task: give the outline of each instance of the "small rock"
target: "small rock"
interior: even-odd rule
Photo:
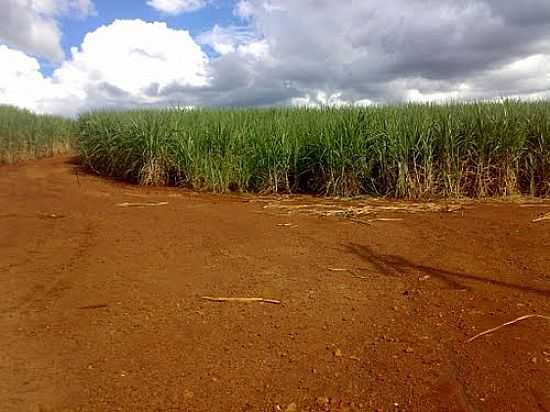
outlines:
[[[194,397],[194,393],[193,392],[189,390],[185,390],[183,393],[183,398],[187,400],[192,399]]]
[[[536,359],[538,358],[535,357],[531,358],[531,362],[534,364],[536,364],[538,360]]]
[[[338,348],[337,348],[334,353],[334,356],[339,358],[343,356],[342,351]]]
[[[414,351],[415,350],[411,347],[407,347],[405,350],[406,353],[413,353]]]

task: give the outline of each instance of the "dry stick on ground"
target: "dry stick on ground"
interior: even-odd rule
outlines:
[[[61,219],[65,217],[64,215],[56,214],[40,213],[38,216],[43,219]]]
[[[328,268],[329,271],[336,272],[346,272],[352,274],[352,278],[360,279],[364,280],[368,280],[371,278],[367,277],[358,275],[354,272],[358,269],[354,269],[336,268]]]
[[[528,315],[522,316],[509,322],[507,322],[499,326],[485,331],[480,333],[472,338],[468,339],[467,343],[470,343],[476,339],[483,336],[497,331],[507,326],[512,325],[521,321],[532,318],[542,318],[540,319],[550,320],[550,316],[539,315],[537,314],[531,314],[533,315]]]
[[[201,298],[201,299],[213,302],[229,302],[252,303],[264,303],[277,304],[281,304],[281,301],[277,300],[260,298],[233,298],[215,297],[211,297],[205,296]]]
[[[537,218],[532,221],[534,223],[536,223],[544,221],[550,221],[550,213],[546,213],[541,216]]]
[[[369,223],[378,222],[399,222],[405,220],[401,218],[375,218],[373,219],[369,219],[368,221]]]
[[[133,203],[123,202],[125,203],[120,203],[115,206],[122,207],[149,207],[164,206],[170,204],[167,202],[149,202]]]
[[[550,207],[550,204],[539,202],[541,203],[525,204],[520,204],[520,207],[523,208],[537,208],[546,207]]]

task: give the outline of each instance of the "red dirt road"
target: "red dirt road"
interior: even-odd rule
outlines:
[[[137,188],[86,175],[75,176],[73,166],[60,158],[0,168],[0,411],[8,411],[328,411],[550,411],[550,321],[532,318],[466,344],[468,337],[528,313],[550,314],[550,222],[531,223],[541,213],[550,212],[550,204],[474,203],[456,213],[380,213],[378,217],[399,217],[397,221],[376,221],[366,225],[339,218],[297,214],[285,215],[253,197],[219,196],[174,190]],[[200,297],[259,297],[282,300],[282,304],[211,302]],[[168,201],[166,206],[139,208],[118,207],[119,202]]]

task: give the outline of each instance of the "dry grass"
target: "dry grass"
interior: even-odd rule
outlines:
[[[390,212],[399,213],[415,213],[440,212],[451,213],[461,211],[464,207],[464,203],[456,202],[449,203],[421,202],[386,202],[382,203],[374,200],[370,202],[353,201],[352,206],[346,202],[331,201],[322,202],[304,203],[294,200],[282,201],[271,201],[263,208],[285,214],[303,214],[340,217],[346,218],[361,219],[366,223],[371,223],[377,221],[401,221],[401,218],[383,217],[380,218],[376,217],[379,213],[386,213]]]

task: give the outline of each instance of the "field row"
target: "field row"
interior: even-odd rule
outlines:
[[[386,106],[369,108],[180,110],[176,109],[97,112],[82,115],[76,122],[49,118],[26,129],[29,136],[40,136],[50,150],[59,143],[66,148],[69,134],[73,136],[84,166],[97,173],[141,184],[162,184],[179,185],[201,190],[267,192],[302,192],[331,195],[370,194],[406,198],[447,197],[481,197],[523,194],[538,196],[550,196],[550,103],[505,102],[497,103]],[[0,131],[0,159],[6,159],[6,153],[3,127]],[[19,147],[32,148],[34,140],[28,139]],[[10,124],[14,130],[19,128],[17,115]],[[11,132],[11,146],[17,133]],[[53,136],[60,139],[52,144]]]

